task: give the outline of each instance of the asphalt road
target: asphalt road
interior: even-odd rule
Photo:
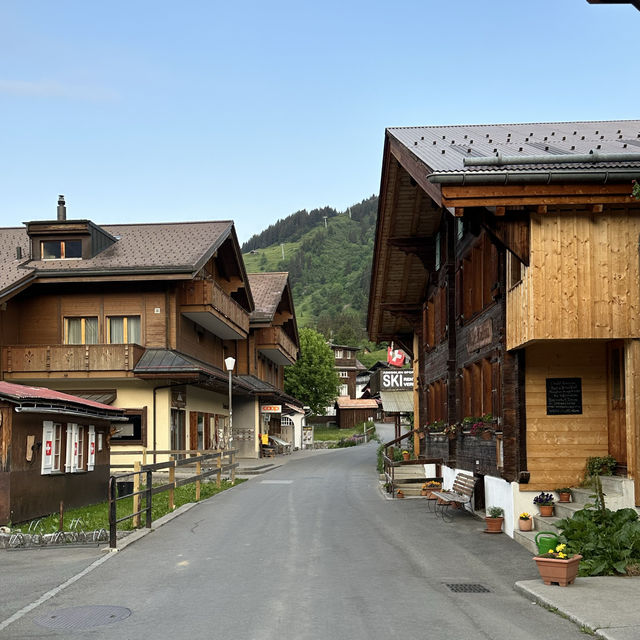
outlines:
[[[485,535],[483,523],[463,514],[448,525],[428,514],[423,500],[387,500],[379,490],[375,462],[375,444],[299,458],[202,503],[122,551],[0,631],[0,638],[202,638],[241,640],[362,640],[399,638],[520,640],[585,638],[572,623],[532,603],[514,591],[514,582],[538,576],[531,555],[505,535]],[[65,615],[65,609],[82,605],[123,607],[132,611],[128,618],[91,629],[58,631],[34,623],[35,618]],[[46,574],[47,552],[12,552],[12,562],[32,563],[41,557]],[[447,585],[481,585],[487,592],[454,593]],[[33,574],[33,600],[45,591]],[[96,552],[88,552],[85,565]],[[2,591],[12,587],[4,582]]]

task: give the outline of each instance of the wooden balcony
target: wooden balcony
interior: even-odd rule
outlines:
[[[183,285],[180,310],[181,314],[223,339],[237,340],[247,338],[249,330],[249,313],[213,281],[201,280],[195,280]]]
[[[8,379],[15,378],[61,377],[117,377],[131,373],[145,349],[137,344],[94,344],[90,345],[22,345],[2,347],[2,375]]]
[[[284,365],[294,364],[297,359],[297,349],[295,343],[285,332],[281,327],[269,327],[256,330],[256,344],[259,351],[268,358],[277,364]]]

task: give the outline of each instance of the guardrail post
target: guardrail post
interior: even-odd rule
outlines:
[[[170,511],[175,510],[175,460],[174,456],[170,456],[170,461],[174,463],[169,469],[169,482],[172,484],[168,491],[169,507]]]
[[[110,476],[108,488],[109,500],[109,545],[111,549],[115,549],[117,544],[116,539],[116,480],[114,476]]]
[[[235,459],[235,450],[232,449],[230,452],[230,462],[232,466],[231,471],[230,477],[231,481],[231,484],[234,485],[235,481],[235,467],[233,466]]]
[[[220,454],[218,458],[217,459],[217,467],[218,467],[216,484],[219,489],[221,486],[221,476],[222,458],[223,454],[221,451]]]
[[[151,528],[152,522],[152,471],[146,471],[146,496],[145,494],[146,502],[146,528]]]
[[[201,473],[201,462],[199,459],[196,463],[196,472],[197,478],[195,484],[196,485],[195,490],[195,497],[196,501],[200,501],[201,485],[200,475]],[[199,451],[197,454],[199,457],[203,455],[203,452]]]
[[[140,528],[140,514],[138,513],[140,510],[140,502],[141,502],[139,493],[140,489],[140,473],[141,465],[139,461],[134,461],[134,471],[135,473],[133,481],[133,489],[134,493],[133,500],[133,512],[137,514],[133,518],[132,524],[133,528]]]

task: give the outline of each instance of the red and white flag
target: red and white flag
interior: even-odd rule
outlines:
[[[399,349],[393,349],[393,341],[388,348],[387,361],[390,365],[401,367],[404,363],[405,359],[405,355],[403,351]]]

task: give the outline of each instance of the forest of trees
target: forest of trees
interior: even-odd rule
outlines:
[[[248,271],[289,271],[299,325],[312,327],[338,344],[361,345],[366,342],[366,318],[378,201],[377,196],[373,196],[340,212],[328,207],[311,211],[300,211],[278,221],[259,234],[254,235],[242,247],[243,253],[254,252],[245,256]],[[286,243],[289,248],[284,261],[276,248]]]

